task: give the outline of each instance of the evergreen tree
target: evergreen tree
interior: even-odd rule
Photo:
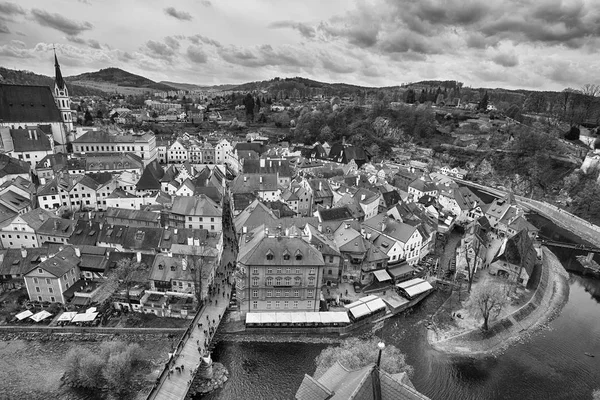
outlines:
[[[412,104],[415,103],[416,99],[415,98],[415,91],[412,89],[407,90],[406,103]]]
[[[244,99],[244,103],[246,114],[247,120],[253,121],[254,119],[254,111],[255,103],[253,98],[251,94],[249,92]]]
[[[484,95],[480,101],[478,105],[478,109],[483,111],[487,110],[488,102],[489,101],[488,96],[488,92],[486,91]]]
[[[425,89],[422,89],[419,96],[419,103],[421,103],[422,104],[427,102],[427,94]]]

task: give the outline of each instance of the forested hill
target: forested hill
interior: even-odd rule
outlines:
[[[169,90],[177,90],[174,88],[165,84],[157,83],[140,75],[136,75],[118,68],[111,67],[94,72],[84,73],[79,75],[66,77],[66,81],[87,81],[105,83],[114,84],[118,86],[140,88],[144,88],[168,91]]]
[[[318,95],[335,96],[349,96],[368,91],[376,91],[380,89],[391,89],[394,87],[384,88],[365,87],[341,83],[326,83],[300,77],[292,78],[275,78],[271,80],[245,83],[230,89],[234,91],[265,91],[271,94],[276,94],[281,91],[288,93],[296,90],[302,96]]]
[[[36,74],[32,72],[23,70],[16,70],[0,67],[0,74],[3,79],[2,83],[26,85],[32,85],[49,86],[52,90],[54,87],[54,78],[48,76]],[[68,87],[72,96],[98,96],[102,97],[107,96],[105,92],[95,89],[82,86],[75,84],[69,84]]]

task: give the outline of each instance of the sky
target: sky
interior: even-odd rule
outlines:
[[[64,77],[109,67],[116,67],[158,81],[164,80],[205,85],[248,82],[283,77],[300,76],[327,82],[340,82],[369,86],[391,86],[423,80],[458,80],[471,87],[501,87],[510,89],[561,90],[568,87],[578,88],[587,83],[600,84],[600,0],[301,0],[177,0],[20,0],[16,2],[0,2],[0,66],[54,76],[52,46],[56,48]]]

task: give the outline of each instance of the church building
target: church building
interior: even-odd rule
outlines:
[[[36,86],[0,83],[0,127],[6,127],[10,129],[19,129],[23,132],[37,128],[53,138],[56,152],[66,152],[66,144],[74,140],[74,130],[73,119],[70,107],[71,102],[66,84],[63,78],[58,60],[55,53],[55,77],[54,90],[47,86]]]

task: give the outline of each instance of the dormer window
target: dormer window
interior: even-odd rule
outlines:
[[[267,260],[272,260],[274,259],[274,255],[273,255],[272,251],[269,250],[266,255]]]
[[[160,269],[158,270],[163,270],[164,268],[165,267],[161,264],[159,264],[158,268]]]
[[[283,259],[287,261],[288,260],[290,260],[290,255],[288,251],[286,249],[283,254]]]
[[[171,271],[175,271],[176,269],[176,265],[175,267],[174,265],[170,267]]]
[[[297,251],[295,255],[295,259],[299,261],[300,260],[302,260],[303,256],[301,252],[299,251]]]

